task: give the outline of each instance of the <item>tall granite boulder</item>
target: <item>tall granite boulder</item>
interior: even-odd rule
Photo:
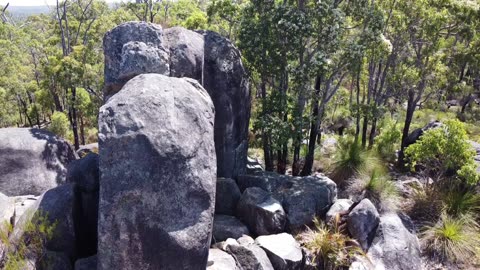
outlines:
[[[251,100],[247,77],[241,59],[240,53],[229,40],[211,31],[194,32],[180,27],[176,27],[164,30],[158,25],[141,22],[128,22],[118,26],[106,34],[104,40],[105,62],[105,86],[104,95],[106,100],[119,91],[125,83],[136,75],[148,73],[155,73],[175,77],[187,77],[197,80],[208,92],[215,107],[215,143],[217,159],[217,177],[233,178],[246,172],[248,127],[250,115]]]
[[[71,146],[65,141],[56,136],[52,133],[45,130],[29,128],[2,128],[0,131],[0,191],[8,196],[31,195],[38,195],[65,182],[66,172],[66,168],[69,163],[77,157]]]
[[[209,247],[211,239],[215,199],[216,165],[214,139],[214,108],[210,97],[197,81],[186,78],[179,79],[156,74],[145,74],[136,77],[130,81],[100,109],[99,121],[100,171],[100,193],[98,235],[98,269],[166,269],[205,269],[207,265]]]

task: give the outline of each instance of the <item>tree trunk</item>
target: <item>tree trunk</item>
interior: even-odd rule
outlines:
[[[264,153],[265,169],[267,171],[274,171],[273,160],[271,153],[270,141],[269,136],[266,131],[262,126],[262,141]],[[267,104],[266,97],[266,81],[263,77],[261,84],[261,88],[262,106],[262,116],[264,119],[267,113],[266,108]]]
[[[301,172],[301,175],[304,176],[310,175],[312,171],[314,159],[314,155],[317,138],[319,131],[319,121],[317,121],[320,116],[319,113],[319,101],[321,81],[320,76],[317,76],[315,84],[315,94],[312,100],[313,105],[312,112],[312,118],[310,130],[310,134],[307,154],[305,158],[305,163]]]
[[[72,118],[72,127],[74,139],[74,142],[75,150],[78,150],[79,148],[79,140],[77,118],[77,112],[75,107],[76,99],[76,88],[74,87],[72,87],[72,104],[71,108]]]
[[[374,141],[376,134],[376,127],[378,119],[375,115],[372,120],[370,133],[369,136],[369,141],[368,148],[371,149],[373,147]]]
[[[361,91],[360,84],[360,71],[358,71],[356,81],[356,87],[357,91],[356,92],[356,102],[357,106],[356,115],[356,124],[355,141],[358,141],[359,136],[360,132],[360,119],[361,115],[360,108],[360,89]]]
[[[84,145],[86,144],[85,139],[85,128],[84,123],[83,116],[84,115],[80,114],[80,130],[81,144]]]
[[[401,148],[399,153],[398,166],[398,167],[403,168],[405,167],[405,160],[404,151],[407,146],[407,142],[409,133],[409,129],[413,118],[413,116],[415,109],[416,103],[415,105],[414,91],[410,90],[408,95],[408,99],[407,108],[404,126],[402,136]]]

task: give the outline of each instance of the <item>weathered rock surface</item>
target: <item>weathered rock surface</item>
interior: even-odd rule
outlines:
[[[247,188],[243,194],[238,204],[237,211],[237,215],[249,228],[253,232],[257,235],[265,235],[279,233],[283,232],[286,224],[286,215],[284,210],[280,203],[271,196],[271,194],[257,187],[253,187],[251,188]]]
[[[325,220],[326,222],[330,222],[336,215],[346,211],[353,205],[353,201],[349,199],[338,199],[330,208],[326,214]]]
[[[74,270],[96,270],[97,268],[97,256],[96,255],[89,257],[80,259],[75,262],[75,265]]]
[[[258,161],[258,160],[251,158],[247,156],[247,167],[246,172],[248,175],[253,174],[257,172],[265,171],[264,170],[262,166]]]
[[[304,262],[302,250],[299,243],[294,239],[292,235],[285,233],[280,234],[264,236],[259,236],[255,241],[260,247],[264,249],[272,264],[275,270],[301,270]]]
[[[253,187],[257,187],[269,192],[274,192],[285,184],[291,177],[285,175],[281,175],[273,172],[261,171],[257,171],[252,174],[239,175],[237,178],[237,183],[239,187],[241,192],[243,192],[248,188]]]
[[[216,190],[215,213],[225,215],[235,215],[237,205],[239,200],[241,196],[241,193],[236,183],[233,179],[225,178],[217,178]]]
[[[13,222],[12,217],[14,217],[15,213],[15,203],[14,199],[7,196],[2,193],[0,193],[0,230],[2,229],[5,223],[6,222],[10,224],[14,223]]]
[[[76,155],[71,146],[63,140],[57,137],[53,133],[40,129],[18,128],[2,128],[0,131],[0,191],[8,196],[31,195],[38,195],[65,182],[66,172],[66,168],[69,162],[76,159]]]
[[[216,242],[224,241],[229,238],[237,239],[245,235],[249,235],[249,231],[246,225],[245,225],[239,220],[235,216],[219,215],[215,215],[214,219],[213,230],[213,240]]]
[[[239,270],[239,268],[237,267],[235,259],[232,256],[225,252],[221,250],[217,249],[210,249],[208,259],[208,263],[207,270]]]
[[[403,225],[402,221],[396,213],[389,213],[380,217],[380,222],[371,246],[368,251],[367,255],[371,258],[376,269],[403,270],[418,270],[422,269],[421,253],[417,237],[413,234]]]
[[[237,245],[234,244],[226,246],[226,251],[233,256],[238,263],[241,269],[266,270],[275,270],[271,263],[266,253],[262,248],[255,244],[247,244]]]
[[[98,216],[99,188],[99,159],[97,154],[91,153],[85,157],[74,161],[69,164],[67,176],[67,182],[75,184],[75,213],[74,217],[75,225],[75,232],[77,236],[77,247],[80,257],[86,257],[91,256],[97,253],[97,238]]]
[[[127,22],[116,27],[105,34],[103,43],[105,58],[105,80],[104,97],[107,99],[119,91],[127,81],[140,74],[147,73],[154,73],[160,71],[158,68],[160,58],[152,52],[155,51],[161,55],[162,50],[166,54],[167,50],[164,46],[162,40],[163,31],[161,26],[143,22]],[[139,50],[125,50],[123,49],[133,45],[132,42],[136,42],[146,50],[150,50],[152,53]],[[165,72],[159,73],[169,75],[168,65]],[[128,70],[127,74],[123,73]],[[149,64],[153,65],[150,68]]]
[[[369,199],[363,199],[360,203],[353,208],[349,214],[347,220],[347,227],[352,237],[356,239],[364,250],[367,250],[370,245],[372,239],[376,229],[380,221],[379,214],[377,210],[374,206]]]
[[[195,32],[179,27],[164,30],[158,25],[140,22],[128,22],[118,26],[106,34],[104,40],[105,62],[105,90],[104,95],[107,99],[120,90],[125,83],[136,75],[147,73],[156,73],[176,77],[189,77],[197,80],[206,89],[214,103],[216,112],[215,119],[215,142],[217,158],[217,176],[231,178],[245,173],[246,168],[248,128],[250,113],[250,92],[246,73],[241,61],[240,53],[229,40],[213,32]]]
[[[208,253],[212,232],[216,175],[216,165],[213,135],[214,108],[211,99],[203,88],[195,80],[173,78],[155,74],[144,74],[136,77],[130,81],[99,110],[100,167],[101,179],[100,183],[98,263],[98,270],[115,269],[205,269],[207,265]]]
[[[287,215],[287,228],[291,231],[305,228],[304,225],[311,224],[313,219],[317,216],[323,216],[337,199],[337,195],[336,184],[330,179],[326,177],[295,177],[290,179],[279,189],[274,194],[274,198],[280,201]]]

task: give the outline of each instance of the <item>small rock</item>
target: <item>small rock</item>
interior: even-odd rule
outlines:
[[[231,254],[242,268],[242,269],[269,270],[274,270],[274,269],[266,253],[262,248],[255,244],[248,244],[244,245],[227,245],[227,252]]]
[[[239,220],[235,216],[218,215],[214,215],[213,234],[213,241],[218,242],[223,241],[229,238],[236,239],[249,234],[248,228]]]
[[[280,234],[264,236],[259,236],[255,241],[258,245],[264,249],[267,254],[275,270],[298,270],[302,269],[303,261],[303,257],[302,250],[299,243],[294,239],[292,235],[285,233]]]
[[[330,222],[336,215],[349,210],[349,208],[353,205],[353,201],[349,199],[339,199],[332,205],[326,214],[325,220],[326,222]]]
[[[237,206],[237,214],[240,219],[245,222],[251,231],[258,235],[265,235],[283,232],[286,224],[286,215],[284,210],[280,203],[271,196],[271,194],[257,187],[250,188],[247,188],[243,194]]]
[[[378,225],[380,220],[378,211],[369,199],[363,199],[360,203],[353,208],[349,214],[347,220],[347,226],[349,231],[353,238],[359,241],[360,244],[364,250],[368,250],[370,240],[374,237],[372,234]]]
[[[221,250],[217,249],[210,249],[208,259],[208,263],[207,270],[237,270],[239,269],[236,264],[235,260],[232,256],[225,252]]]
[[[237,242],[242,245],[250,244],[254,244],[255,242],[255,240],[251,237],[247,235],[245,235],[237,239]]]
[[[239,200],[241,196],[241,193],[236,183],[233,179],[223,178],[219,178],[217,181],[216,190],[215,213],[225,215],[235,215],[237,205]]]
[[[247,171],[246,169],[247,175],[253,174],[257,172],[261,172],[265,170],[263,169],[262,165],[258,162],[258,160],[248,157],[247,158]]]
[[[96,270],[97,268],[97,256],[96,255],[89,257],[80,259],[75,262],[75,266],[74,270]]]

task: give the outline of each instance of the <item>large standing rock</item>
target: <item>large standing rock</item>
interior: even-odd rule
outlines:
[[[233,179],[222,178],[217,179],[216,191],[215,212],[216,214],[231,215],[235,215],[237,205],[239,200],[241,196],[241,193],[236,183]]]
[[[371,246],[368,251],[367,255],[371,258],[376,269],[403,270],[416,270],[422,269],[421,252],[417,237],[404,226],[402,221],[396,213],[390,213],[380,217],[380,222]]]
[[[257,187],[269,192],[274,192],[285,184],[288,180],[292,178],[292,177],[285,175],[281,175],[273,172],[263,171],[257,171],[251,174],[239,175],[237,178],[237,182],[239,187],[242,192],[246,189],[252,187]]]
[[[254,241],[265,250],[273,266],[277,270],[301,270],[304,262],[302,250],[299,243],[294,239],[292,235],[285,233],[280,234],[264,236],[260,236]]]
[[[99,110],[100,167],[101,179],[100,183],[98,265],[98,270],[115,269],[206,269],[213,222],[216,174],[216,163],[213,136],[214,107],[206,91],[195,80],[172,78],[155,74],[145,74],[136,77],[130,81]]]
[[[248,128],[250,113],[250,93],[246,73],[241,61],[240,53],[229,40],[213,32],[208,31],[199,33],[178,27],[164,30],[158,25],[140,22],[128,22],[118,26],[106,34],[104,40],[105,62],[105,86],[104,95],[107,99],[120,90],[127,81],[136,75],[147,73],[155,73],[167,75],[174,77],[188,77],[198,80],[208,92],[212,99],[216,110],[215,121],[215,143],[217,159],[217,177],[232,178],[245,173],[246,167]]]
[[[360,203],[353,208],[349,214],[347,220],[347,226],[350,233],[360,244],[364,250],[367,250],[369,246],[376,228],[378,225],[380,220],[378,211],[369,199],[363,199]]]
[[[286,224],[286,217],[284,209],[278,201],[271,196],[271,194],[257,187],[253,187],[245,190],[238,204],[237,210],[237,214],[240,219],[245,222],[251,231],[258,235],[265,235],[279,233],[283,232]]]
[[[233,216],[219,215],[215,215],[214,219],[213,232],[213,240],[216,242],[224,241],[229,238],[237,239],[245,235],[249,235],[249,231],[247,227],[239,220]]]
[[[76,155],[71,146],[63,140],[57,137],[53,133],[40,129],[18,128],[2,128],[0,131],[0,191],[8,196],[31,195],[38,195],[65,182],[66,168],[69,162],[76,159]]]
[[[210,249],[209,253],[207,270],[238,270],[239,268],[237,267],[235,259],[232,256],[225,252],[219,249]]]
[[[77,249],[80,257],[86,257],[91,256],[97,253],[97,238],[98,216],[99,186],[99,159],[97,154],[91,153],[84,158],[71,162],[68,168],[67,181],[75,184],[75,213],[74,217],[75,223],[75,229],[77,237]]]
[[[105,58],[105,79],[104,98],[107,99],[119,91],[127,81],[140,74],[149,73],[156,73],[169,75],[168,56],[167,50],[164,46],[162,39],[163,31],[161,26],[149,23],[141,22],[127,22],[116,27],[105,34],[103,43]]]

